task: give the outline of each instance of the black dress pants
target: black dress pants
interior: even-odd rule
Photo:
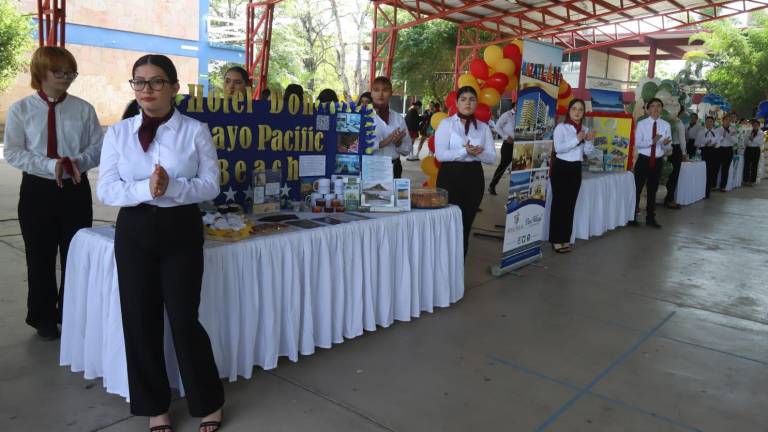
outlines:
[[[482,166],[478,160],[471,162],[442,162],[437,179],[437,186],[448,191],[450,203],[459,206],[462,214],[464,257],[468,250],[468,242],[473,222],[484,195],[484,176]]]
[[[655,198],[658,187],[663,164],[663,157],[657,157],[653,168],[649,167],[651,158],[640,153],[634,169],[634,174],[636,186],[636,216],[639,210],[639,206],[640,196],[644,186],[646,189],[647,194],[646,213],[646,222],[655,221],[655,212],[656,200]]]
[[[714,147],[701,147],[702,157],[706,165],[706,184],[705,197],[710,197],[710,191],[715,187],[715,183],[717,179],[717,172],[719,167],[717,154]]]
[[[744,174],[743,181],[746,182],[755,183],[757,179],[758,165],[760,157],[760,147],[745,147],[745,157]]]
[[[717,151],[719,156],[718,159],[720,174],[720,189],[725,189],[728,182],[730,169],[733,157],[733,147],[721,147],[717,149]]]
[[[570,162],[554,157],[550,178],[552,190],[552,201],[550,217],[549,239],[550,243],[570,243],[571,239],[575,207],[579,192],[582,179],[582,166],[581,161]]]
[[[688,139],[686,145],[686,152],[689,158],[689,159],[693,159],[695,157],[696,153],[695,140],[693,139]]]
[[[502,143],[501,150],[501,157],[500,162],[494,174],[491,182],[488,189],[494,190],[499,182],[504,173],[508,167],[511,163],[513,158],[513,150],[514,142],[511,140],[506,140]]]
[[[673,169],[666,183],[667,193],[664,203],[667,204],[675,203],[676,193],[681,167],[683,156],[682,150],[680,145],[672,145],[672,154],[670,157],[670,161],[673,165]]]
[[[399,157],[397,159],[393,159],[392,164],[393,162],[393,177],[396,178],[401,178],[403,169],[401,161]]]
[[[55,181],[25,173],[22,178],[18,208],[18,216],[25,247],[28,288],[26,324],[36,328],[52,328],[61,322],[67,254],[71,239],[79,229],[92,226],[93,213],[90,184],[85,173],[80,184],[76,185],[70,180],[63,180],[63,188],[59,188]],[[57,286],[56,269],[56,260],[59,253],[61,270],[60,285]]]
[[[166,412],[169,408],[171,395],[165,366],[164,347],[164,309],[167,313],[190,414],[198,418],[213,413],[223,405],[224,394],[208,336],[198,319],[203,268],[203,235],[201,218],[196,205],[162,208],[143,204],[135,207],[125,207],[120,210],[117,221],[115,237],[115,255],[117,266],[130,395],[131,413],[140,416],[155,416]]]

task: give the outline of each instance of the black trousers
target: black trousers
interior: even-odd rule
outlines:
[[[514,142],[510,140],[506,140],[502,143],[501,150],[501,159],[499,164],[494,174],[491,182],[489,186],[490,189],[495,190],[496,187],[504,173],[508,167],[511,163],[513,158],[513,150]]]
[[[696,153],[695,140],[693,139],[688,139],[686,143],[686,152],[688,155],[689,159],[693,159],[695,157]]]
[[[720,189],[725,189],[727,185],[729,176],[730,168],[732,162],[733,156],[733,147],[721,147],[715,150],[718,152],[718,159],[720,178]],[[718,176],[715,174],[715,178]]]
[[[61,322],[67,254],[71,239],[79,229],[92,226],[93,216],[91,190],[86,174],[82,174],[82,182],[76,186],[71,180],[64,180],[63,188],[59,188],[55,181],[25,173],[22,178],[18,208],[18,216],[25,247],[28,289],[26,324],[36,328],[51,328]],[[56,269],[57,252],[60,257],[61,272],[60,285],[57,286]]]
[[[393,174],[394,178],[401,178],[403,169],[401,161],[399,157],[397,159],[393,159],[392,163],[393,165]]]
[[[677,188],[683,156],[682,150],[680,145],[672,145],[672,154],[670,157],[670,161],[673,165],[673,169],[666,183],[667,193],[664,202],[665,204],[670,203],[675,203],[676,190]]]
[[[701,147],[702,155],[702,159],[705,161],[707,174],[705,197],[709,197],[711,189],[715,188],[715,183],[717,179],[717,172],[719,167],[717,154],[715,147]]]
[[[746,147],[744,156],[745,156],[744,174],[743,181],[746,182],[755,183],[757,179],[758,167],[759,160],[760,156],[760,147]]]
[[[443,162],[438,173],[437,186],[448,191],[450,203],[459,206],[462,213],[464,257],[467,253],[469,237],[473,222],[483,197],[485,184],[483,169],[479,161],[471,162]]]
[[[553,163],[550,178],[552,189],[552,201],[550,217],[549,240],[552,243],[570,243],[572,232],[575,207],[579,192],[582,180],[582,166],[581,161],[567,162],[555,157]]]
[[[639,211],[639,203],[642,190],[646,187],[647,196],[646,213],[646,222],[655,220],[656,193],[658,189],[659,181],[663,165],[663,157],[657,157],[654,168],[649,167],[650,157],[639,154],[634,170],[634,174],[636,186],[636,216]]]
[[[208,336],[198,319],[203,268],[203,235],[201,218],[196,205],[162,208],[143,204],[136,207],[125,207],[120,210],[117,221],[115,237],[115,255],[117,266],[130,395],[131,414],[143,416],[155,416],[166,412],[169,408],[171,395],[165,366],[164,349],[164,308],[167,313],[190,414],[196,417],[207,416],[223,406],[224,394]]]

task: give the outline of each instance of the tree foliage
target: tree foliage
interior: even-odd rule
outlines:
[[[28,52],[33,46],[31,36],[32,26],[29,18],[21,15],[18,2],[13,0],[0,0],[0,92],[6,90],[14,81],[18,73],[24,69],[28,60]]]
[[[755,114],[758,103],[768,98],[768,17],[763,13],[754,13],[751,18],[754,26],[746,29],[739,29],[729,20],[717,21],[703,25],[709,32],[698,33],[690,37],[692,41],[697,40],[702,41],[704,50],[700,52],[695,52],[687,56],[693,68],[710,67],[705,73],[705,78],[711,91],[725,96],[736,112],[742,116],[751,116]]]

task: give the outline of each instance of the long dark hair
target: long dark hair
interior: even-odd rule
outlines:
[[[178,78],[177,71],[171,59],[164,55],[154,54],[149,54],[139,58],[133,65],[132,76],[134,76],[138,67],[145,65],[153,65],[158,67],[164,71],[172,85],[178,82]]]
[[[570,111],[573,106],[577,103],[581,103],[586,113],[586,105],[583,99],[574,98],[568,105],[568,108],[566,113],[564,122],[574,122],[570,117]],[[584,118],[582,117],[580,124],[583,123]]]
[[[229,68],[228,68],[224,75],[228,74],[230,72],[235,72],[241,75],[241,77],[246,85],[247,86],[251,86],[251,81],[247,71],[242,67],[238,66],[233,66]]]

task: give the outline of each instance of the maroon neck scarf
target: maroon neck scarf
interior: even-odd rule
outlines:
[[[389,120],[389,115],[390,111],[388,105],[382,105],[384,106],[374,104],[374,108],[377,114],[384,122],[388,124]]]
[[[65,100],[67,93],[64,93],[59,99],[52,102],[42,89],[38,91],[38,95],[45,101],[48,106],[47,123],[47,158],[59,159],[57,140],[55,106]]]
[[[151,117],[142,111],[142,123],[138,131],[138,137],[143,150],[147,152],[150,145],[153,140],[160,125],[161,125],[170,119],[174,113],[175,109],[172,108],[169,113],[162,117]]]
[[[581,122],[578,124],[573,121],[572,121],[570,117],[567,117],[564,123],[572,125],[576,130],[576,132],[577,134],[581,132],[582,126]]]
[[[461,113],[457,113],[457,115],[460,119],[465,121],[464,125],[465,135],[468,135],[470,127],[470,125],[474,125],[475,129],[477,129],[477,121],[474,115],[475,114],[465,115]]]

